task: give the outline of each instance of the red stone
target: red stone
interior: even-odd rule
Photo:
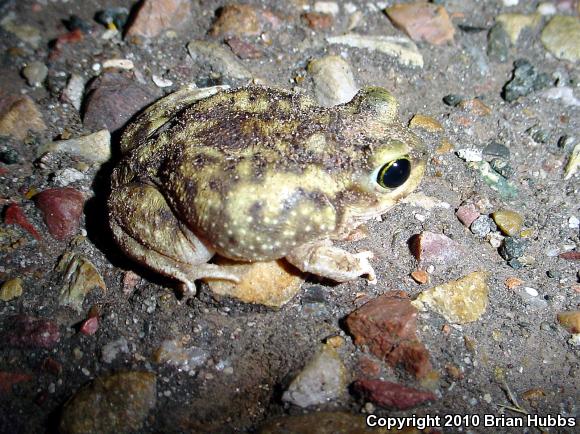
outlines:
[[[476,205],[470,204],[462,205],[457,209],[455,214],[460,221],[465,226],[469,228],[472,223],[481,215],[475,206]]]
[[[239,38],[234,36],[226,39],[226,42],[230,47],[235,54],[242,59],[254,59],[262,57],[262,52],[254,46],[254,45],[244,41]]]
[[[572,251],[568,252],[565,252],[558,255],[559,258],[567,260],[580,260],[580,252],[578,251]]]
[[[20,206],[14,203],[9,205],[5,212],[4,219],[5,224],[14,224],[18,225],[31,234],[35,239],[40,240],[41,238],[40,234],[36,230],[33,225],[29,222]]]
[[[45,358],[41,366],[43,370],[50,373],[54,375],[59,375],[62,371],[62,364],[53,358],[52,357],[48,357],[46,358]]]
[[[346,319],[346,325],[349,331],[353,335],[355,344],[365,348],[377,357],[387,362],[392,366],[403,365],[405,369],[422,379],[432,368],[428,358],[428,351],[416,337],[416,325],[417,311],[403,291],[391,291],[367,303],[349,315]]]
[[[413,40],[418,41],[424,40],[432,44],[441,44],[448,41],[452,41],[455,31],[453,25],[447,12],[442,6],[438,6],[430,3],[418,2],[416,3],[398,4],[386,9],[386,12],[393,24],[407,33]]]
[[[11,393],[13,385],[18,383],[32,380],[32,376],[27,374],[6,372],[0,371],[0,396],[6,395]]]
[[[356,381],[353,386],[356,391],[364,396],[368,400],[379,406],[387,408],[392,408],[400,410],[405,410],[413,408],[426,402],[436,401],[437,397],[432,393],[408,387],[395,383],[387,381],[366,379]]]
[[[54,347],[60,338],[60,334],[56,323],[50,320],[26,315],[18,315],[13,317],[8,329],[2,336],[2,342],[9,346],[23,348],[29,347],[36,348],[44,348],[49,349]]]
[[[83,322],[80,328],[80,332],[85,335],[93,335],[98,329],[99,324],[98,319],[99,318],[95,316],[89,318]]]
[[[48,228],[49,233],[57,240],[64,240],[74,235],[77,231],[79,227],[79,223],[82,213],[84,202],[84,197],[82,193],[75,189],[71,188],[57,188],[45,190],[33,197],[38,208],[42,211],[45,222]]]
[[[131,22],[127,31],[127,36],[140,36],[148,38],[156,37],[166,30],[171,29],[176,29],[184,25],[189,19],[191,15],[191,0],[143,0]]]
[[[411,252],[417,260],[427,263],[441,263],[439,264],[451,263],[459,260],[463,252],[463,250],[457,242],[442,234],[433,233],[428,231],[425,231],[420,234],[414,235],[409,241],[409,245]]]

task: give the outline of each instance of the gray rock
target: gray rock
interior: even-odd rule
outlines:
[[[490,30],[488,34],[487,53],[490,58],[491,59],[502,63],[507,61],[509,52],[510,42],[509,36],[502,23],[496,23]]]
[[[47,66],[43,63],[38,61],[31,62],[22,69],[22,74],[26,79],[28,84],[33,87],[40,87],[45,80],[48,74],[48,70]]]
[[[482,238],[486,236],[487,234],[491,232],[492,228],[493,220],[489,217],[484,215],[480,215],[476,220],[474,220],[470,227],[471,232],[475,235]]]
[[[325,107],[330,107],[348,102],[354,97],[358,90],[352,70],[349,64],[342,57],[334,55],[329,55],[322,58],[311,61],[308,66],[308,71],[312,76],[314,83],[314,90],[319,104]]]
[[[498,157],[506,159],[510,159],[510,150],[504,145],[496,141],[491,141],[483,150],[483,154],[486,156]]]
[[[521,96],[525,96],[535,91],[542,89],[551,85],[551,79],[547,74],[538,72],[536,68],[531,63],[525,59],[519,59],[514,62],[514,68],[512,78],[504,86],[502,93],[502,98],[508,102],[514,101]]]
[[[490,161],[490,165],[493,170],[502,176],[507,179],[512,177],[515,173],[515,170],[507,161],[500,158],[495,158]]]
[[[515,258],[519,258],[523,256],[527,245],[527,241],[519,238],[511,237],[506,237],[500,247],[499,252],[502,257],[508,261]]]
[[[207,65],[213,72],[230,79],[246,80],[252,78],[253,74],[240,62],[230,49],[216,43],[200,40],[194,40],[187,45],[188,51],[193,60],[200,65]]]

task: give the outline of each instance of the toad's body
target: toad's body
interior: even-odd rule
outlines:
[[[141,115],[127,130],[123,138],[124,159],[114,172],[109,207],[113,232],[119,244],[127,253],[158,271],[179,279],[193,290],[193,280],[206,277],[236,279],[217,265],[206,263],[214,253],[240,261],[264,261],[285,257],[300,269],[340,281],[351,280],[364,273],[375,279],[366,253],[353,255],[331,245],[330,240],[343,239],[366,220],[383,213],[419,183],[424,168],[418,139],[398,122],[394,97],[381,88],[366,88],[349,103],[329,109],[315,106],[309,98],[280,90],[250,87],[216,94],[200,100],[195,90],[183,90],[161,100]],[[402,159],[412,164],[402,183],[391,188],[378,185],[377,176],[383,166]]]

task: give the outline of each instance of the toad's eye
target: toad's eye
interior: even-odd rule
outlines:
[[[377,182],[382,188],[391,188],[391,189],[399,187],[405,183],[411,174],[411,163],[408,157],[404,157],[387,163],[378,171]]]

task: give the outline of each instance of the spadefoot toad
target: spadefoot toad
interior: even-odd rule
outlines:
[[[194,280],[205,278],[237,280],[236,276],[222,267],[208,262],[214,254],[240,261],[265,261],[284,258],[301,270],[341,282],[366,275],[370,281],[375,281],[370,252],[350,253],[332,245],[332,240],[344,240],[365,221],[384,213],[419,184],[424,170],[424,148],[418,138],[399,122],[396,99],[387,90],[377,87],[365,87],[348,103],[330,108],[319,107],[310,98],[283,90],[260,87],[247,87],[220,92],[198,101],[198,91],[185,89],[162,99],[149,108],[127,128],[122,139],[123,158],[112,175],[112,191],[108,202],[111,226],[115,239],[124,251],[138,261],[159,272],[177,279],[191,292],[195,291]]]

